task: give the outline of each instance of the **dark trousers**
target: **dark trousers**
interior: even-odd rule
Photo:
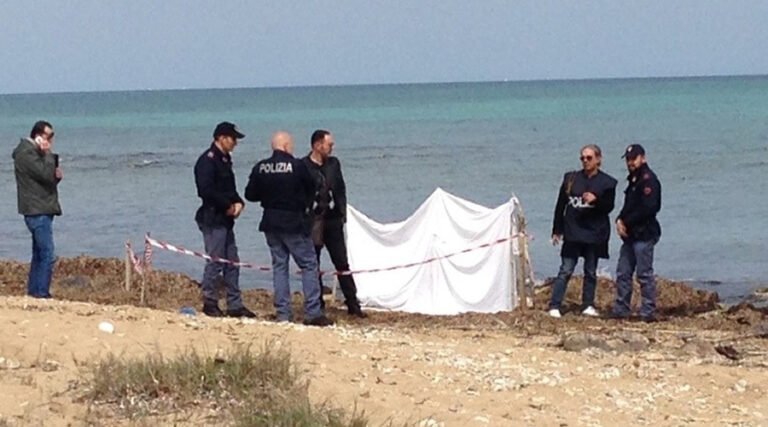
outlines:
[[[612,313],[617,316],[626,317],[631,313],[631,301],[633,285],[632,277],[635,272],[641,288],[641,301],[640,317],[649,318],[655,316],[656,306],[656,285],[653,267],[653,258],[655,241],[643,241],[629,240],[622,243],[617,268],[617,276],[616,280],[617,296],[615,305]]]
[[[28,277],[28,295],[37,298],[48,298],[52,297],[49,291],[55,259],[54,251],[53,228],[52,230],[53,215],[31,215],[23,217],[27,226],[32,236],[32,256],[30,264],[30,269]]]
[[[341,220],[326,220],[323,232],[323,241],[324,245],[327,249],[333,264],[337,271],[349,271],[348,259],[343,227],[344,225]],[[359,307],[359,302],[357,298],[356,284],[352,275],[340,275],[338,278],[341,289],[345,299],[345,304],[350,308],[355,308]],[[320,260],[320,256],[323,246],[315,246],[315,249],[319,266]]]
[[[589,247],[585,247],[582,251],[582,255],[584,260],[583,270],[584,274],[582,292],[582,310],[594,305],[596,282],[596,271],[598,262],[598,258],[593,248]],[[553,284],[553,287],[550,304],[550,309],[558,309],[560,308],[567,289],[567,284],[571,277],[578,261],[578,257],[567,257],[563,256],[558,275]]]
[[[205,266],[201,288],[204,304],[214,306],[218,304],[218,297],[217,280],[219,275],[223,275],[226,290],[227,310],[237,310],[243,307],[241,292],[239,286],[239,267],[230,264],[208,261]],[[212,226],[198,225],[203,234],[205,250],[208,255],[238,262],[239,258],[233,229],[223,226]]]

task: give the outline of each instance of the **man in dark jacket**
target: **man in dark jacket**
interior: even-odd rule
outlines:
[[[57,187],[63,176],[62,171],[58,164],[58,156],[51,151],[54,138],[54,132],[51,124],[45,121],[38,121],[33,127],[28,138],[23,138],[13,152],[15,177],[17,186],[17,194],[18,212],[23,215],[27,227],[31,233],[33,247],[28,280],[28,295],[37,298],[50,298],[50,284],[55,260],[52,223],[55,215],[61,215],[61,208],[59,203]]]
[[[195,219],[203,235],[206,254],[210,256],[238,262],[239,258],[233,229],[235,220],[242,212],[244,203],[238,194],[232,164],[231,152],[245,135],[239,132],[234,124],[227,122],[217,124],[213,134],[214,140],[209,148],[198,158],[194,171],[198,196],[202,199],[202,204],[196,213]],[[220,317],[224,315],[218,305],[217,278],[222,274],[226,287],[227,315],[233,317],[257,317],[244,306],[239,285],[239,267],[228,263],[208,261],[205,267],[202,284],[203,311],[207,316]]]
[[[560,188],[554,214],[552,237],[553,244],[563,241],[561,252],[561,264],[558,275],[553,284],[549,312],[552,317],[561,317],[560,309],[566,290],[568,282],[580,257],[584,259],[584,273],[581,312],[589,316],[599,316],[594,307],[596,283],[596,271],[599,258],[608,258],[608,242],[610,234],[610,223],[608,214],[614,209],[616,180],[599,169],[601,165],[601,150],[597,145],[591,144],[582,148],[580,158],[584,169],[566,173]]]
[[[263,215],[258,229],[264,232],[272,257],[274,296],[274,303],[278,321],[293,321],[289,277],[289,256],[293,257],[302,272],[302,283],[304,295],[304,324],[316,326],[330,326],[334,322],[325,316],[321,303],[321,290],[318,278],[318,266],[310,235],[310,223],[309,210],[315,187],[313,179],[303,162],[293,156],[294,146],[293,138],[286,132],[281,131],[274,134],[271,141],[272,156],[257,163],[252,170],[245,193],[246,199],[253,202],[260,201],[263,209]]]
[[[638,144],[632,144],[627,147],[623,155],[629,172],[624,205],[616,221],[617,232],[623,241],[617,267],[617,296],[611,317],[616,318],[627,318],[631,313],[632,280],[635,270],[641,289],[642,302],[640,312],[641,319],[648,322],[656,321],[656,286],[653,267],[654,248],[661,235],[661,228],[656,216],[661,208],[661,185],[656,175],[648,166],[644,148]]]
[[[344,232],[344,224],[346,220],[346,188],[341,169],[340,161],[335,157],[331,156],[335,142],[332,134],[324,130],[316,130],[311,137],[311,153],[302,159],[317,183],[312,212],[313,216],[312,237],[319,264],[322,247],[326,247],[336,270],[342,272],[349,271],[349,267]],[[361,309],[357,296],[356,286],[352,275],[346,274],[337,277],[350,315],[362,318],[368,317]]]

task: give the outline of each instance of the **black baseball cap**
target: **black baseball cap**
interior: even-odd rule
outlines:
[[[641,155],[645,155],[645,151],[643,147],[639,144],[631,144],[625,149],[624,154],[620,157],[624,158],[633,159]]]
[[[245,134],[241,133],[237,128],[236,125],[230,122],[220,122],[216,127],[213,134],[214,140],[220,136],[228,136],[232,137],[236,139],[241,139],[245,137]]]

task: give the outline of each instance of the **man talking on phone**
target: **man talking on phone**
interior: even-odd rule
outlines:
[[[28,295],[37,298],[51,298],[50,287],[55,259],[52,223],[55,215],[61,215],[57,186],[63,177],[62,171],[58,164],[58,155],[52,153],[54,134],[52,125],[45,121],[38,121],[34,125],[28,138],[23,138],[13,152],[15,177],[17,189],[18,212],[24,216],[25,223],[31,234],[33,247],[28,280]]]

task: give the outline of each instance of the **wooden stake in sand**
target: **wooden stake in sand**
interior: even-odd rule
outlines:
[[[125,261],[125,282],[124,286],[126,291],[129,292],[131,287],[132,271],[133,268],[132,263],[132,259],[130,247],[130,240],[126,240]]]

